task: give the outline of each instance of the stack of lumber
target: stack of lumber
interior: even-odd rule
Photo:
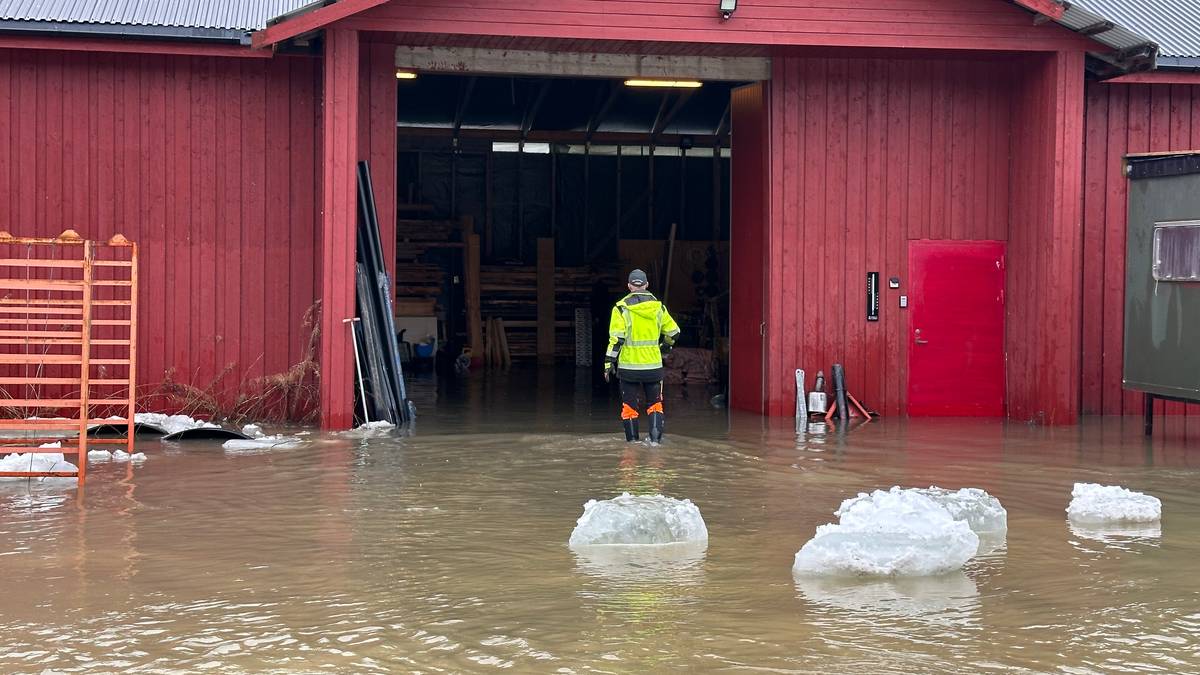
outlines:
[[[462,235],[465,227],[469,230],[468,224],[461,220],[440,220],[398,219],[397,224],[397,259],[401,261],[415,261],[430,249],[449,248],[463,248]]]
[[[485,319],[502,318],[508,351],[513,359],[528,359],[537,357],[537,266],[495,265],[484,265],[480,267],[481,303]],[[593,284],[599,279],[607,289],[619,288],[619,271],[615,269],[597,269],[589,267],[556,267],[555,272],[555,360],[574,362],[575,353],[574,310],[579,307],[590,307]]]

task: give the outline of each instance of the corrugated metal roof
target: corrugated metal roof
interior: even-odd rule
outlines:
[[[268,20],[309,4],[313,0],[0,0],[0,20],[19,20],[76,23],[237,30],[253,31],[265,27]]]
[[[1073,9],[1080,8],[1115,23],[1127,32],[1144,36],[1159,46],[1159,55],[1169,57],[1200,57],[1200,0],[1070,0]],[[1100,35],[1106,36],[1117,31],[1110,31]]]

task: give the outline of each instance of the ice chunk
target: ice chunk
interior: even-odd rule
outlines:
[[[618,497],[604,501],[589,500],[584,506],[584,511],[569,539],[569,546],[574,547],[600,545],[652,545],[707,542],[708,535],[706,526],[697,506],[687,499],[679,500],[661,495],[636,496],[625,493]]]
[[[167,415],[159,413],[136,413],[135,418],[135,423],[153,426],[163,430],[167,435],[190,429],[201,428],[214,428],[219,426],[213,423],[194,419],[185,415]]]
[[[265,435],[261,427],[256,424],[245,424],[242,429],[243,434],[251,438],[259,438]]]
[[[277,434],[275,435],[267,435],[250,439],[231,439],[223,443],[222,447],[229,451],[241,451],[268,450],[274,448],[287,448],[294,447],[301,442],[299,438]]]
[[[0,472],[75,472],[78,468],[73,464],[66,461],[63,453],[30,453],[28,454],[11,454],[0,459]],[[42,444],[40,448],[61,448],[61,442]],[[57,478],[69,480],[75,480],[74,478],[62,477],[42,477],[34,480],[53,480]],[[27,480],[20,477],[0,478],[0,480]]]
[[[1075,483],[1072,492],[1072,499],[1066,510],[1070,520],[1079,523],[1095,523],[1124,522],[1145,523],[1158,521],[1161,517],[1161,502],[1158,498],[1129,490],[1119,486],[1107,486],[1091,483]]]
[[[109,451],[101,449],[96,450],[89,450],[88,455],[88,459],[92,461],[108,461],[113,459],[113,455]]]
[[[117,450],[112,453],[112,459],[119,462],[130,461],[137,462],[146,461],[146,455],[140,452],[134,453],[132,455],[122,450]]]
[[[931,488],[917,490],[947,510],[955,520],[965,521],[975,533],[980,535],[1001,533],[1007,531],[1007,513],[998,500],[980,488],[962,488],[955,492],[931,485]]]
[[[965,521],[956,520],[949,511],[927,496],[915,490],[894,487],[888,491],[877,490],[845,501],[838,510],[839,523],[819,526],[814,537],[796,553],[793,571],[799,575],[832,575],[923,576],[941,574],[957,570],[976,553],[980,540]]]

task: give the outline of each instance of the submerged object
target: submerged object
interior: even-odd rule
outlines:
[[[798,575],[824,575],[921,576],[949,573],[960,568],[978,551],[979,537],[964,520],[956,520],[947,509],[917,490],[894,487],[887,492],[879,490],[844,501],[836,513],[839,517],[839,523],[819,526],[814,537],[797,552],[792,572]]]
[[[1066,511],[1070,520],[1077,523],[1111,523],[1115,522],[1138,523],[1146,523],[1158,521],[1161,517],[1161,502],[1158,498],[1117,486],[1106,486],[1093,483],[1075,483],[1072,492],[1072,499]]]
[[[708,535],[706,526],[697,506],[687,499],[680,500],[661,495],[636,496],[625,493],[618,497],[604,501],[589,500],[570,537],[569,546],[573,547],[600,545],[647,545],[707,543]]]

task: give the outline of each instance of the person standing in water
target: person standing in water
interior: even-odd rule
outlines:
[[[650,424],[650,442],[661,442],[665,419],[662,394],[663,366],[662,356],[672,348],[680,329],[663,304],[648,291],[648,280],[644,271],[635,268],[628,277],[629,294],[616,303],[611,312],[608,348],[605,358],[603,376],[608,383],[614,375],[619,380],[622,403],[622,418],[627,442],[639,440],[639,411],[644,401]]]

